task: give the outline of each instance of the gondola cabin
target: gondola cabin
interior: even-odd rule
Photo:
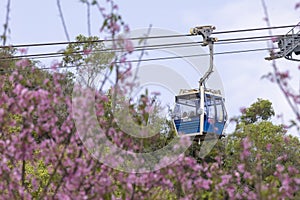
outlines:
[[[221,95],[220,91],[206,89],[201,85],[200,89],[182,90],[180,92],[175,98],[175,106],[174,111],[172,116],[174,124],[176,131],[179,136],[204,136],[208,133],[213,133],[220,137],[223,136],[224,127],[227,119],[227,115],[224,104],[224,99]]]

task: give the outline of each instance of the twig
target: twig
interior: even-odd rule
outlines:
[[[87,0],[86,2],[87,6],[87,21],[88,31],[88,35],[91,36],[91,26],[90,11],[90,4]]]
[[[7,39],[7,31],[9,30],[8,26],[9,28],[9,20],[10,6],[10,2],[12,1],[8,0],[7,2],[6,13],[6,17],[5,22],[3,26],[4,26],[4,31],[2,36],[1,37],[3,40],[3,46],[5,46]]]
[[[134,78],[134,82],[137,78],[138,71],[141,63],[141,62],[143,55],[144,57],[145,51],[145,47],[147,43],[147,38],[150,34],[152,26],[152,24],[150,24],[146,35],[146,39],[144,39],[143,44],[142,50],[139,56],[138,60],[139,60],[137,64],[137,67],[136,72]]]
[[[26,162],[23,158],[22,165],[22,186],[26,188],[25,183],[26,169]]]
[[[143,45],[142,50],[138,58],[138,62],[136,66],[136,69],[133,81],[132,80],[133,84],[137,79],[138,77],[138,73],[142,60],[142,59],[145,53],[145,47],[147,43],[147,39],[149,36],[151,31],[152,25],[153,24],[150,24],[148,29],[147,32],[145,39],[143,41]],[[129,95],[131,96],[133,91],[131,90]]]
[[[133,190],[131,196],[131,198],[129,199],[133,200],[134,200],[135,195],[134,197],[135,193],[136,185],[134,183],[132,189],[133,187]]]
[[[69,35],[67,29],[63,15],[62,8],[61,10],[60,0],[57,0],[57,5],[59,12],[62,23],[66,37],[69,42],[70,40]]]

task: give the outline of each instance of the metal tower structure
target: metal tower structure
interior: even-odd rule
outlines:
[[[293,52],[295,55],[299,55],[300,53],[300,23],[298,23],[295,27],[290,30],[287,34],[277,39],[275,42],[277,42],[280,49],[280,51],[276,52],[271,52],[269,57],[264,58],[267,60],[271,60],[280,58],[284,58],[283,57],[289,60],[296,61],[300,61],[299,57],[298,59],[293,57]]]

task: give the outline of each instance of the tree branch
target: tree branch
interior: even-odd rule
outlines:
[[[91,36],[91,26],[90,11],[90,4],[87,0],[86,4],[87,6],[87,20],[88,32],[88,36]]]
[[[12,1],[8,0],[7,2],[6,13],[6,17],[5,22],[3,26],[4,26],[4,31],[2,36],[1,34],[1,38],[3,41],[3,46],[5,46],[7,39],[7,31],[9,30],[8,26],[9,28],[9,20],[10,6],[10,2]]]
[[[57,0],[57,5],[59,12],[62,23],[66,37],[69,42],[70,40],[69,35],[67,29],[63,15],[62,9],[60,4],[60,0]]]

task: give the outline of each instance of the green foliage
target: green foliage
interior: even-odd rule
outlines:
[[[224,158],[225,156],[226,139],[224,138],[220,138],[208,154],[203,158],[199,157],[200,153],[203,144],[203,140],[199,145],[199,142],[197,141],[193,141],[192,145],[191,145],[185,153],[185,154],[190,156],[196,159],[198,163],[207,162],[207,163],[211,163],[216,162],[216,158],[219,157]]]
[[[90,87],[94,87],[95,85],[96,78],[102,70],[109,66],[113,59],[115,54],[106,49],[103,42],[99,38],[95,36],[86,37],[82,35],[78,35],[76,38],[76,42],[69,44],[64,52],[63,65],[66,66],[76,66],[76,75],[78,82],[86,86]]]
[[[7,127],[9,129],[7,130],[9,134],[17,133],[21,131],[21,125],[23,121],[23,119],[21,115],[17,114],[13,114],[9,113],[8,116],[8,117],[12,122],[13,120],[13,123],[14,125]]]
[[[273,176],[276,170],[276,165],[280,164],[286,167],[293,166],[299,169],[300,167],[300,144],[299,139],[290,135],[286,135],[286,130],[280,125],[275,125],[271,122],[267,121],[274,113],[271,103],[267,100],[258,99],[258,101],[254,103],[248,108],[246,108],[244,113],[242,114],[241,119],[237,126],[238,127],[234,133],[227,136],[226,155],[224,161],[224,166],[226,170],[237,169],[241,162],[236,162],[241,160],[241,154],[244,150],[242,143],[247,137],[251,143],[250,150],[250,154],[244,162],[246,170],[257,176],[258,180],[254,180],[254,182],[248,182],[249,187],[255,187],[254,183],[256,183],[260,180],[265,183],[274,185],[274,190],[278,191],[278,179]],[[270,191],[262,191],[262,196],[271,195]],[[260,169],[256,168],[261,165]]]
[[[39,199],[39,195],[40,196],[50,177],[47,167],[44,163],[42,159],[35,162],[37,162],[38,163],[33,165],[29,163],[26,163],[25,168],[25,172],[26,180],[25,182],[26,186],[34,199]],[[32,185],[32,184],[34,181],[37,185]]]
[[[290,166],[300,170],[300,142],[298,138],[287,134],[286,131],[282,125],[276,125],[268,120],[275,114],[271,102],[267,100],[258,99],[258,101],[254,103],[248,108],[246,108],[240,117],[236,118],[236,127],[235,132],[218,141],[210,153],[203,159],[198,156],[202,145],[195,141],[186,153],[196,159],[198,163],[203,164],[207,163],[213,167],[218,162],[222,167],[222,173],[235,175],[237,172],[242,174],[238,183],[234,182],[236,189],[240,194],[244,192],[245,187],[252,191],[259,194],[261,199],[270,199],[270,195],[275,195],[274,198],[282,192],[282,180],[279,179],[277,166],[281,166],[285,169],[282,173],[284,176],[290,173]],[[201,193],[201,199],[226,199],[226,191],[219,189],[218,191],[210,190]],[[212,174],[211,181],[215,184],[221,181],[218,173]],[[245,179],[243,172],[249,173]],[[300,193],[294,193],[295,197],[299,197]],[[291,177],[299,176],[295,174],[290,174]],[[263,187],[261,189],[260,185],[268,186],[267,188]],[[245,147],[245,141],[247,141],[248,147]]]
[[[241,117],[241,121],[246,124],[256,123],[257,122],[263,120],[267,120],[271,118],[275,114],[273,109],[272,107],[272,103],[269,101],[258,98],[257,102],[253,103],[250,107],[245,109],[244,112]]]
[[[78,66],[89,63],[97,64],[99,66],[109,63],[110,59],[111,59],[113,54],[108,52],[104,47],[104,43],[96,36],[94,36],[86,37],[82,35],[78,35],[76,38],[76,42],[72,43],[69,44],[64,52],[65,56],[63,59],[65,65],[66,64],[75,64]]]
[[[89,63],[91,60],[95,63],[97,59],[92,59],[94,58],[98,58],[99,54],[102,49],[103,52],[104,45],[100,40],[98,37],[94,36],[86,37],[82,35],[78,35],[76,38],[76,42],[72,43],[70,43],[67,47],[64,52],[64,56],[63,60],[65,65],[70,64],[75,64],[78,66]],[[96,52],[93,52],[93,54],[94,55],[89,55],[89,53],[92,53],[92,51],[95,51],[98,53],[98,55],[94,54]],[[106,63],[107,63],[107,60],[101,62]]]
[[[15,62],[13,62],[10,58],[16,53],[16,49],[14,48],[1,48],[0,51],[0,75],[3,74],[10,72],[12,72],[12,70],[15,66]]]

